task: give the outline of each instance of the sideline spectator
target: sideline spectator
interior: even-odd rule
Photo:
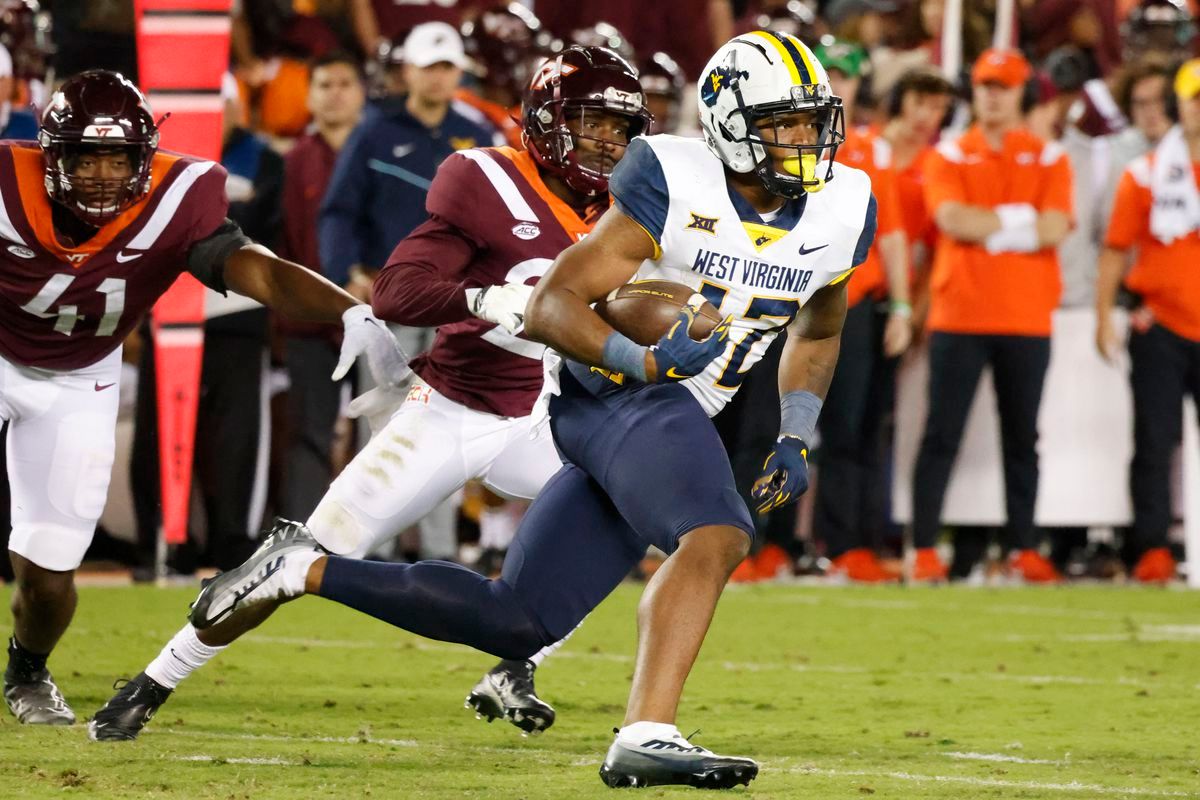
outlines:
[[[820,434],[813,534],[824,540],[833,575],[860,582],[881,582],[898,578],[883,568],[876,553],[886,525],[885,429],[894,405],[896,360],[911,342],[908,252],[889,143],[874,130],[847,124],[846,140],[836,154],[837,161],[868,173],[878,210],[878,233],[867,260],[858,267],[848,284],[846,316],[842,331],[841,351],[818,426]],[[853,119],[868,53],[859,45],[826,37],[814,52],[827,71],[833,93],[841,98],[847,120]]]
[[[883,131],[883,136],[891,146],[902,218],[910,249],[910,301],[913,307],[913,335],[921,335],[928,312],[928,293],[929,273],[937,230],[924,199],[925,165],[934,152],[934,143],[949,113],[954,94],[953,85],[933,68],[919,68],[903,74],[890,91],[884,108],[889,120]]]
[[[1038,551],[1033,517],[1038,485],[1037,418],[1050,352],[1051,315],[1059,300],[1061,282],[1056,249],[1071,227],[1071,168],[1060,147],[1037,139],[1022,126],[1022,97],[1033,72],[1024,57],[1012,51],[988,50],[973,64],[973,105],[977,121],[963,136],[942,144],[927,163],[926,198],[940,232],[931,280],[929,409],[916,466],[913,489],[913,538],[917,553],[914,579],[942,580],[947,573],[934,548],[940,527],[943,501],[972,402],[985,365],[992,368],[1001,428],[1007,523],[1014,572],[1030,583],[1059,581],[1058,571]]]
[[[311,69],[307,107],[314,121],[284,158],[282,257],[320,270],[317,230],[319,207],[332,175],[336,158],[361,116],[366,96],[359,63],[347,52],[334,52],[316,61]],[[331,452],[342,387],[329,379],[337,362],[340,343],[340,328],[288,320],[276,319],[276,328],[282,335],[284,358],[289,377],[288,406],[289,433],[283,475],[280,515],[290,519],[307,519],[332,479]]]
[[[385,264],[394,246],[426,218],[424,199],[437,167],[445,157],[458,150],[501,143],[494,128],[479,116],[473,119],[451,104],[467,63],[459,32],[445,23],[434,22],[417,26],[404,43],[407,94],[388,99],[351,134],[340,154],[320,211],[318,236],[322,265],[327,277],[367,300],[374,273]],[[415,356],[422,350],[402,341],[405,352]]]
[[[1130,487],[1134,509],[1133,538],[1141,553],[1132,575],[1138,582],[1165,583],[1176,577],[1176,562],[1166,543],[1172,516],[1170,479],[1173,456],[1182,438],[1182,402],[1187,393],[1200,400],[1200,272],[1195,268],[1200,257],[1200,192],[1196,189],[1200,167],[1200,59],[1192,59],[1179,68],[1174,84],[1179,120],[1149,154],[1134,160],[1121,177],[1101,259],[1097,298],[1097,346],[1102,355],[1112,360],[1119,348],[1111,314],[1130,252],[1136,247],[1136,257],[1124,283],[1141,304],[1132,314],[1129,349],[1134,410],[1134,454],[1130,468]]]

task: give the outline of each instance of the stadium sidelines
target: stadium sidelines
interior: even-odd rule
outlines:
[[[1083,783],[1078,781],[1062,782],[1023,781],[934,774],[922,774],[882,770],[848,770],[817,767],[810,764],[789,765],[783,759],[766,759],[762,765],[769,770],[780,770],[790,774],[901,780],[916,783],[943,783],[981,787],[1076,793],[1089,793],[1095,795],[1199,798],[1197,793],[1130,787],[1115,787]],[[170,728],[147,731],[152,736],[175,736],[224,741],[261,741],[265,742],[369,744],[436,749],[437,745],[424,745],[411,740],[373,739],[368,736],[336,737],[236,734],[175,730]],[[216,757],[204,754],[171,756],[172,761],[225,763],[259,766],[301,766],[302,762],[272,757]],[[1065,762],[980,753],[945,753],[950,758],[1052,766],[1062,766]],[[523,748],[485,747],[473,749],[501,754],[519,754],[522,758],[560,766],[568,756]],[[595,760],[575,758],[569,762],[573,766],[594,766]]]

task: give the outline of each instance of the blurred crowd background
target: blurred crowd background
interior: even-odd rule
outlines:
[[[222,153],[233,215],[248,235],[369,300],[373,278],[397,242],[424,220],[424,193],[440,161],[459,148],[521,143],[517,115],[522,90],[542,61],[570,43],[609,46],[639,68],[658,132],[696,136],[695,83],[710,54],[734,34],[760,28],[794,33],[816,50],[847,110],[848,139],[838,158],[873,173],[882,221],[873,270],[853,278],[846,342],[813,455],[815,486],[803,503],[762,517],[758,546],[734,579],[759,581],[807,573],[838,581],[938,580],[1174,579],[1180,554],[1182,398],[1200,384],[1200,295],[1181,283],[1177,325],[1125,285],[1114,301],[1098,289],[1104,252],[1136,256],[1136,243],[1106,239],[1124,169],[1160,142],[1200,85],[1177,81],[1178,68],[1197,53],[1196,9],[1189,0],[907,0],[601,0],[235,0]],[[190,542],[170,555],[176,573],[239,564],[271,514],[303,520],[367,434],[344,416],[347,402],[365,382],[331,383],[338,330],[286,324],[249,300],[209,297]],[[929,208],[928,169],[939,144],[961,145],[983,87],[1020,88],[1020,127],[1063,151],[1069,168],[1055,174],[1073,223],[1044,262],[1056,279],[1054,330],[1023,332],[1035,345],[1005,369],[1003,357],[982,357],[973,378],[945,373],[971,356],[949,347],[937,320],[991,313],[944,289],[955,273],[948,220]],[[55,82],[86,68],[109,67],[137,80],[134,9],[130,0],[0,0],[0,137],[34,139],[38,111]],[[120,450],[109,503],[89,559],[129,564],[138,578],[150,578],[160,515],[152,351],[146,329],[126,343]],[[471,486],[376,558],[449,558],[488,572],[497,570],[524,508]],[[741,481],[752,480],[778,429],[778,400],[769,357],[717,422]],[[1038,454],[1083,467],[1041,472],[1040,495],[1081,497],[1064,513],[1034,512]],[[963,424],[956,427],[928,400],[959,395]],[[431,330],[395,330],[414,357],[431,341]],[[1103,420],[1061,441],[1047,430],[1069,428],[1078,406],[1080,418]],[[1016,299],[1039,290],[1015,279],[1001,291]],[[1130,372],[1124,339],[1145,343]],[[0,535],[6,531],[7,495],[0,496]],[[994,380],[974,390],[986,364]],[[963,460],[995,467],[964,472]],[[1171,341],[1145,356],[1156,336]]]

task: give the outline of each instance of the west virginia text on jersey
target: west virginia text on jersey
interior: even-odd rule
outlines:
[[[700,374],[684,383],[711,417],[734,395],[749,369],[816,291],[845,279],[866,258],[875,234],[876,208],[868,176],[862,171],[834,163],[833,178],[823,190],[786,203],[777,215],[761,216],[736,192],[728,187],[723,166],[701,140],[662,135],[636,138],[615,171],[609,187],[620,210],[639,223],[658,244],[659,256],[642,264],[635,279],[662,279],[692,286],[733,321],[726,351]]]

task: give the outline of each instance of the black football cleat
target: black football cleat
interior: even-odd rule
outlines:
[[[173,690],[159,684],[143,672],[122,684],[120,679],[113,684],[117,692],[93,717],[88,725],[89,738],[96,741],[133,741],[171,694]]]
[[[74,712],[66,702],[48,670],[44,668],[29,676],[28,680],[11,680],[6,674],[3,689],[4,698],[8,707],[21,724],[57,725],[72,725],[77,720]]]
[[[652,739],[636,745],[614,741],[600,769],[601,780],[610,788],[640,788],[665,785],[682,785],[708,789],[729,789],[740,784],[747,785],[758,775],[759,767],[756,762],[748,758],[717,755],[702,747],[693,745],[678,734],[670,739]]]
[[[534,685],[534,673],[536,668],[532,662],[527,660],[502,660],[478,682],[466,699],[465,707],[474,709],[478,718],[485,718],[490,722],[498,718],[505,719],[523,731],[523,735],[538,735],[553,725],[556,713],[552,707],[537,697]]]

